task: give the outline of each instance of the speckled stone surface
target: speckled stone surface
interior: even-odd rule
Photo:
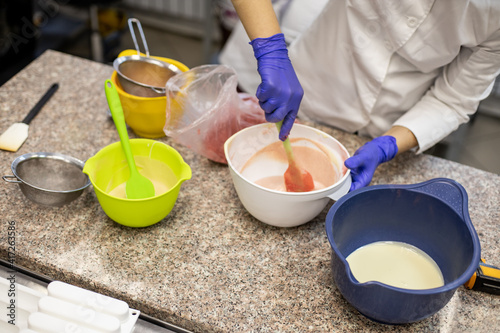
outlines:
[[[438,313],[420,322],[398,326],[386,326],[368,320],[347,303],[335,286],[330,269],[330,248],[324,228],[326,214],[331,204],[314,220],[302,226],[286,229],[272,227],[258,221],[246,212],[236,195],[227,167],[198,156],[167,138],[160,139],[178,150],[193,170],[193,178],[183,184],[176,205],[168,217],[151,227],[140,229],[127,228],[112,221],[104,214],[91,188],[87,189],[80,198],[66,206],[57,208],[39,206],[26,199],[17,185],[2,181],[0,187],[0,258],[7,258],[7,233],[9,222],[15,221],[16,264],[41,274],[121,299],[142,312],[195,332],[491,332],[500,327],[500,297],[459,288],[449,303]],[[44,151],[64,153],[85,161],[106,145],[119,140],[114,125],[108,116],[103,83],[112,74],[112,67],[52,51],[48,51],[0,88],[0,132],[5,131],[11,123],[20,121],[53,82],[59,82],[60,88],[30,125],[29,139],[17,153],[0,151],[0,175],[11,175],[10,166],[15,157],[25,153]],[[395,183],[415,183],[438,177],[447,177],[457,180],[468,191],[470,215],[481,241],[482,255],[489,263],[500,265],[500,176],[434,157],[405,153],[378,168],[372,184]],[[337,138],[352,154],[364,140],[358,137],[321,126],[315,126]]]

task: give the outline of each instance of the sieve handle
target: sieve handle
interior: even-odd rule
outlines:
[[[146,56],[149,57],[149,51],[148,47],[142,27],[142,26],[139,20],[135,18],[129,18],[128,23],[132,38],[138,55],[140,55],[140,50],[135,34],[133,26],[134,21],[135,22],[138,28],[142,41],[145,51]]]
[[[2,176],[2,179],[7,182],[12,183],[21,183],[21,182],[17,177],[9,175],[4,175],[6,176]]]
[[[161,89],[153,87],[150,87],[153,91],[159,94],[165,94],[166,92],[166,90],[165,89]]]

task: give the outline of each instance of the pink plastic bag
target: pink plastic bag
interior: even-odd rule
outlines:
[[[167,81],[166,90],[167,101],[166,122],[164,128],[164,134],[197,153],[215,162],[227,164],[223,148],[226,140],[235,133],[247,127],[265,122],[264,111],[260,108],[257,98],[246,94],[237,92],[237,75],[231,67],[223,65],[203,65],[174,76]]]

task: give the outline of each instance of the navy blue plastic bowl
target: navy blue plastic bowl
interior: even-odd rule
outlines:
[[[366,187],[349,193],[333,204],[326,218],[326,233],[332,249],[331,265],[336,285],[346,300],[362,314],[375,321],[387,324],[401,324],[419,321],[436,313],[446,305],[457,289],[471,277],[478,266],[480,258],[480,243],[468,212],[468,198],[465,190],[458,182],[444,178],[437,178],[422,183],[411,185],[378,185]],[[423,290],[411,290],[394,287],[378,282],[359,283],[351,273],[346,257],[360,247],[376,241],[396,241],[403,242],[416,246],[431,256],[441,269],[445,283],[442,287]]]

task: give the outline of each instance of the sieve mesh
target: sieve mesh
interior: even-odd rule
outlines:
[[[119,69],[119,73],[125,77],[139,83],[161,89],[164,89],[166,82],[177,73],[163,66],[160,66],[155,63],[147,62],[145,57],[146,60],[137,60],[131,59],[120,64]]]
[[[17,167],[17,173],[20,179],[32,186],[51,191],[70,191],[79,189],[85,186],[88,180],[86,175],[82,173],[82,169],[76,165],[67,162],[62,160],[47,158],[32,158],[21,162]]]

